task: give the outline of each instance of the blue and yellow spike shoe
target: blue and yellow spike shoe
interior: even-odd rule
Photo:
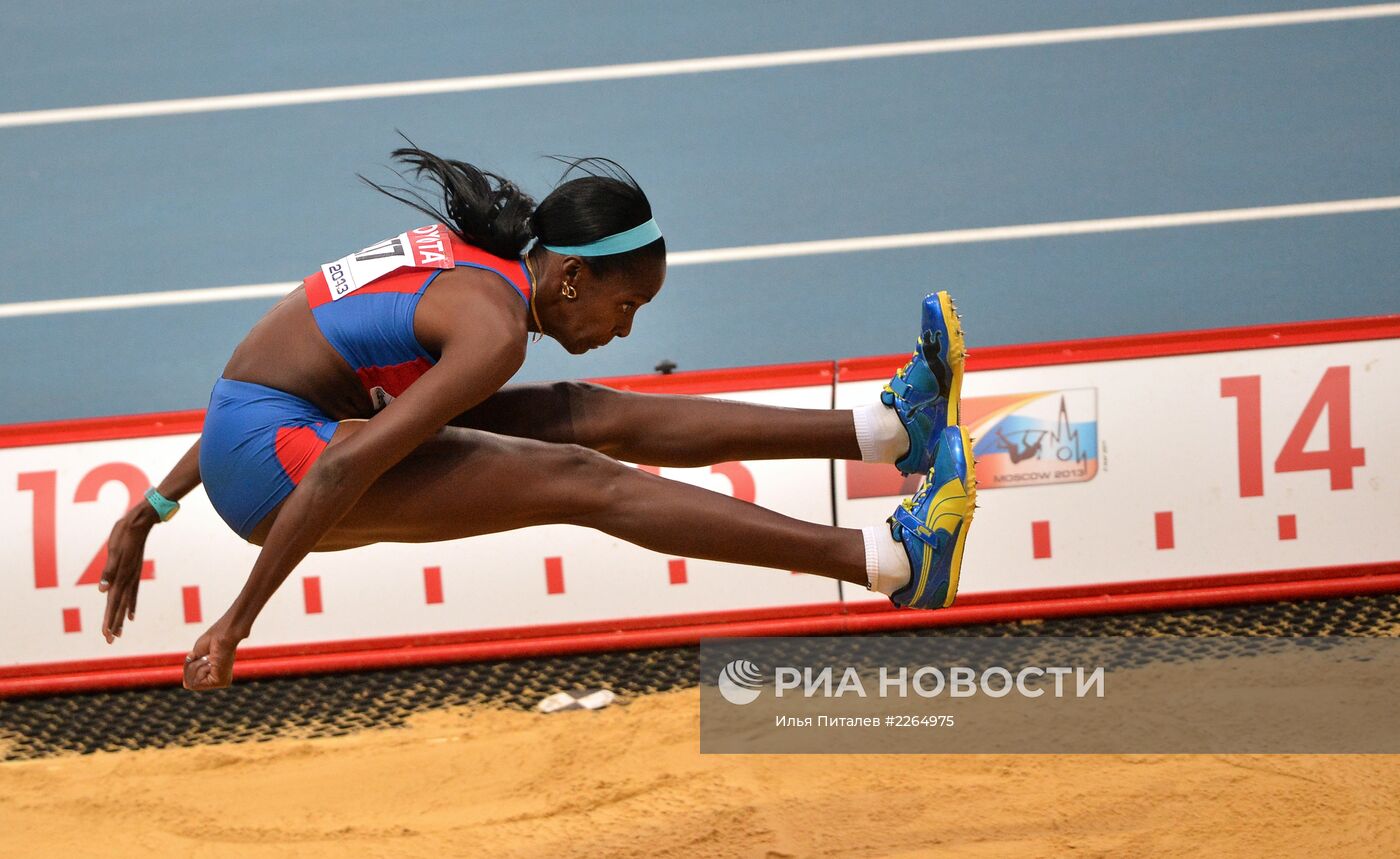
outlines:
[[[933,468],[913,497],[904,501],[888,520],[893,538],[903,545],[912,567],[908,585],[895,591],[890,598],[895,605],[929,609],[943,608],[952,604],[956,594],[965,543],[975,509],[976,481],[971,441],[964,427],[950,426],[943,430],[936,443]]]
[[[933,466],[935,448],[944,429],[958,424],[960,394],[966,350],[960,321],[951,298],[945,290],[924,298],[922,315],[922,329],[916,349],[908,363],[895,374],[881,394],[881,402],[896,410],[909,436],[909,451],[894,464],[904,474],[925,473]]]

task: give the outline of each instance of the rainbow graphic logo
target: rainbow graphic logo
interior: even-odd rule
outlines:
[[[1094,387],[964,400],[963,421],[976,441],[974,448],[979,486],[983,489],[1089,481],[1098,471],[1097,392]]]
[[[979,397],[963,397],[961,420],[973,437],[979,490],[1088,481],[1098,472],[1097,388],[1083,388]],[[901,476],[892,466],[859,462],[846,462],[846,498],[906,497],[918,489],[922,475]]]

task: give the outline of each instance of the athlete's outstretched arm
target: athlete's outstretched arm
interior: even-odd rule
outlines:
[[[436,365],[358,430],[339,440],[340,431],[284,503],[244,587],[228,611],[198,640],[186,659],[185,686],[198,692],[231,683],[235,648],[249,635],[256,617],[286,577],[340,520],[382,474],[443,428],[452,417],[489,397],[517,371],[524,359],[524,309],[515,294],[487,283],[434,294],[435,301],[454,303],[443,316],[452,320],[451,334],[438,340],[442,353]]]
[[[143,497],[115,523],[109,536],[107,558],[99,583],[99,591],[108,594],[101,632],[109,644],[120,635],[125,621],[134,619],[145,545],[150,529],[160,521],[154,508]],[[200,485],[199,457],[200,443],[198,439],[156,488],[166,498],[176,502]]]

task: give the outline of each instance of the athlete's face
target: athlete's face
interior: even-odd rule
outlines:
[[[571,354],[580,354],[607,344],[615,337],[625,337],[630,334],[637,311],[655,297],[661,288],[665,277],[665,262],[661,261],[628,270],[611,272],[607,277],[599,277],[580,261],[572,258],[566,261],[560,281],[560,299],[554,305],[556,320],[554,326],[545,320],[544,328]],[[572,299],[563,297],[565,283],[571,285],[577,295]]]

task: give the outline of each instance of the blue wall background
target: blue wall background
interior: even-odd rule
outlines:
[[[542,196],[558,174],[544,153],[604,154],[625,164],[646,187],[673,250],[1400,195],[1400,17],[659,78],[0,129],[0,303],[298,280],[325,261],[422,222],[421,216],[358,185],[356,171],[381,178],[399,128],[429,148],[507,174]],[[686,369],[810,360],[902,351],[912,345],[921,295],[945,287],[957,295],[972,346],[1400,312],[1400,211],[679,267],[626,341],[575,359],[547,341],[533,347],[521,380],[640,373],[667,357]],[[0,113],[49,108],[1320,7],[1320,2],[881,2],[708,2],[699,4],[519,2],[503,6],[352,2],[251,3],[225,7],[147,0],[112,5],[87,1],[11,8],[0,36]],[[230,350],[272,301],[245,301],[0,319],[0,423],[203,407]]]

